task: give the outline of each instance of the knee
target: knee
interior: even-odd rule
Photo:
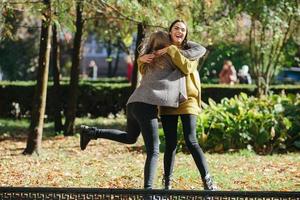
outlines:
[[[135,144],[136,143],[138,138],[134,137],[130,138],[128,138],[128,144]]]
[[[185,142],[186,140],[186,144],[189,149],[193,148],[197,148],[199,146],[200,148],[198,141],[195,139],[186,139]]]
[[[171,150],[176,150],[177,146],[177,139],[174,139],[166,138],[165,143],[166,149]]]
[[[159,150],[157,150],[153,152],[153,156],[157,158],[159,157]]]
[[[177,147],[177,144],[176,143],[172,144],[170,144],[166,143],[165,150],[165,152],[172,152],[176,151]]]
[[[156,148],[153,148],[147,151],[147,154],[148,156],[158,158],[159,154],[159,147],[154,147]]]

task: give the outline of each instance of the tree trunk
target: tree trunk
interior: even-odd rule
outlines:
[[[79,71],[80,71],[79,66],[80,62],[81,46],[83,32],[83,28],[84,22],[82,18],[83,2],[84,1],[79,1],[77,2],[76,13],[76,31],[74,39],[74,43],[73,50],[72,59],[71,76],[70,81],[69,92],[66,116],[66,120],[64,130],[64,135],[66,136],[70,136],[74,134],[75,128],[76,107],[77,105],[78,93]]]
[[[35,151],[38,155],[40,153],[44,121],[44,117],[46,104],[47,88],[49,68],[50,53],[51,43],[50,44],[51,38],[51,23],[50,25],[51,19],[51,4],[50,0],[44,0],[44,3],[47,9],[43,12],[44,17],[42,20],[41,35],[40,40],[39,63],[37,71],[37,82],[35,90],[34,98],[33,102],[34,102],[32,111],[30,128],[29,133],[27,140],[27,145],[22,154],[33,154]]]
[[[118,45],[117,50],[116,58],[115,62],[115,66],[114,67],[112,76],[116,76],[116,74],[118,69],[120,54],[120,45]]]
[[[255,46],[257,40],[255,39],[256,35],[255,33],[256,31],[256,27],[255,22],[256,24],[256,20],[255,16],[251,16],[251,25],[249,33],[249,44],[250,60],[252,68],[253,73],[256,79],[256,83],[257,91],[256,95],[259,97],[263,96],[264,94],[264,79],[262,75],[262,69],[259,69],[259,66],[257,60],[257,50]]]
[[[112,77],[112,57],[111,59],[112,47],[111,40],[110,40],[106,43],[108,43],[107,50],[107,56],[106,61],[108,64],[107,78],[108,77]]]
[[[135,55],[134,66],[132,74],[132,79],[131,83],[132,83],[131,87],[131,91],[132,93],[135,89],[137,85],[138,77],[138,71],[137,60],[139,55],[139,51],[138,50],[143,38],[144,38],[145,34],[144,31],[144,27],[143,23],[139,23],[137,29],[138,29],[136,43]]]
[[[262,88],[262,84],[261,77],[259,77],[257,76],[256,84],[257,90],[256,96],[258,97],[262,97],[264,92]]]
[[[56,25],[53,25],[52,34],[53,32],[52,39],[53,44],[52,46],[52,50],[53,78],[54,85],[53,86],[53,94],[52,96],[54,109],[53,107],[54,113],[53,112],[54,119],[54,126],[55,132],[61,132],[63,128],[62,123],[62,119],[61,110],[62,112],[61,95],[60,76],[60,43],[59,38],[57,34],[57,29]]]

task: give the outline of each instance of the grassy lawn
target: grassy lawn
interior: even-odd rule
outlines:
[[[141,188],[143,184],[143,168],[146,155],[144,151],[142,138],[140,137],[138,143],[133,145],[120,145],[120,143],[103,140],[92,141],[85,151],[81,151],[79,147],[79,138],[78,134],[73,137],[64,137],[58,134],[53,133],[53,126],[50,122],[45,124],[45,129],[41,155],[25,156],[21,154],[26,144],[26,130],[30,123],[26,120],[16,121],[4,119],[0,119],[0,186],[40,186],[63,187],[90,187],[113,188]],[[270,156],[260,156],[246,150],[237,153],[215,154],[205,154],[209,165],[210,171],[221,190],[261,190],[300,191],[300,153],[279,154]],[[173,189],[188,189],[201,190],[202,186],[201,179],[190,154],[178,153],[176,158]],[[116,127],[124,129],[125,117],[119,115],[118,120],[106,118],[89,119],[85,118],[77,120],[77,124],[82,124],[95,125],[109,128]],[[156,188],[161,188],[161,181],[163,172],[162,167],[163,154],[161,152],[155,185]]]

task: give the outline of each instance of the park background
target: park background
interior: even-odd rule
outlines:
[[[178,17],[187,21],[189,28],[189,39],[200,43],[207,48],[208,52],[199,62],[199,71],[202,83],[203,112],[199,117],[197,129],[200,144],[207,153],[207,158],[213,175],[221,190],[299,190],[300,186],[300,123],[299,70],[300,55],[299,38],[299,1],[285,0],[223,1],[219,0],[153,1],[140,1],[53,0],[33,1],[20,0],[12,1],[0,0],[0,7],[0,107],[0,172],[1,186],[111,187],[122,188],[137,188],[141,187],[145,153],[141,137],[137,144],[128,146],[101,140],[93,142],[86,152],[79,151],[78,125],[84,124],[102,127],[125,129],[125,121],[124,110],[128,97],[139,81],[136,63],[139,43],[151,32],[157,30],[167,30],[170,23]],[[179,131],[179,145],[174,177],[175,181],[174,188],[183,189],[201,189],[200,177],[185,147],[181,131]],[[254,84],[219,85],[217,76],[225,59],[230,59],[238,71],[243,65],[249,65]],[[156,182],[157,188],[161,188],[162,169],[160,165]],[[133,68],[129,82],[127,77],[128,60],[132,60]],[[282,79],[278,78],[283,71],[292,69],[292,74]],[[164,148],[164,136],[160,129],[161,147],[162,153]]]

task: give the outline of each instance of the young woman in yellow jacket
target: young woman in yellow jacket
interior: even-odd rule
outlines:
[[[170,107],[160,107],[160,112],[161,120],[165,136],[166,146],[164,158],[164,185],[165,189],[170,189],[170,180],[172,176],[177,144],[177,132],[178,118],[180,117],[182,122],[184,138],[187,146],[196,164],[201,176],[205,190],[216,190],[216,186],[213,184],[212,179],[208,171],[207,163],[203,152],[198,142],[196,135],[196,130],[197,116],[200,112],[201,96],[200,80],[198,70],[197,70],[199,58],[205,54],[205,48],[201,46],[202,51],[197,51],[198,55],[195,55],[195,60],[190,60],[183,56],[181,50],[186,48],[187,44],[187,34],[188,32],[186,23],[182,20],[175,20],[171,25],[169,29],[169,36],[172,42],[171,46],[161,49],[156,53],[162,55],[166,53],[171,57],[174,64],[185,74],[186,82],[187,100],[181,103],[178,108]],[[145,55],[138,60],[141,62],[139,68],[143,68],[141,63],[151,63],[151,56]]]

